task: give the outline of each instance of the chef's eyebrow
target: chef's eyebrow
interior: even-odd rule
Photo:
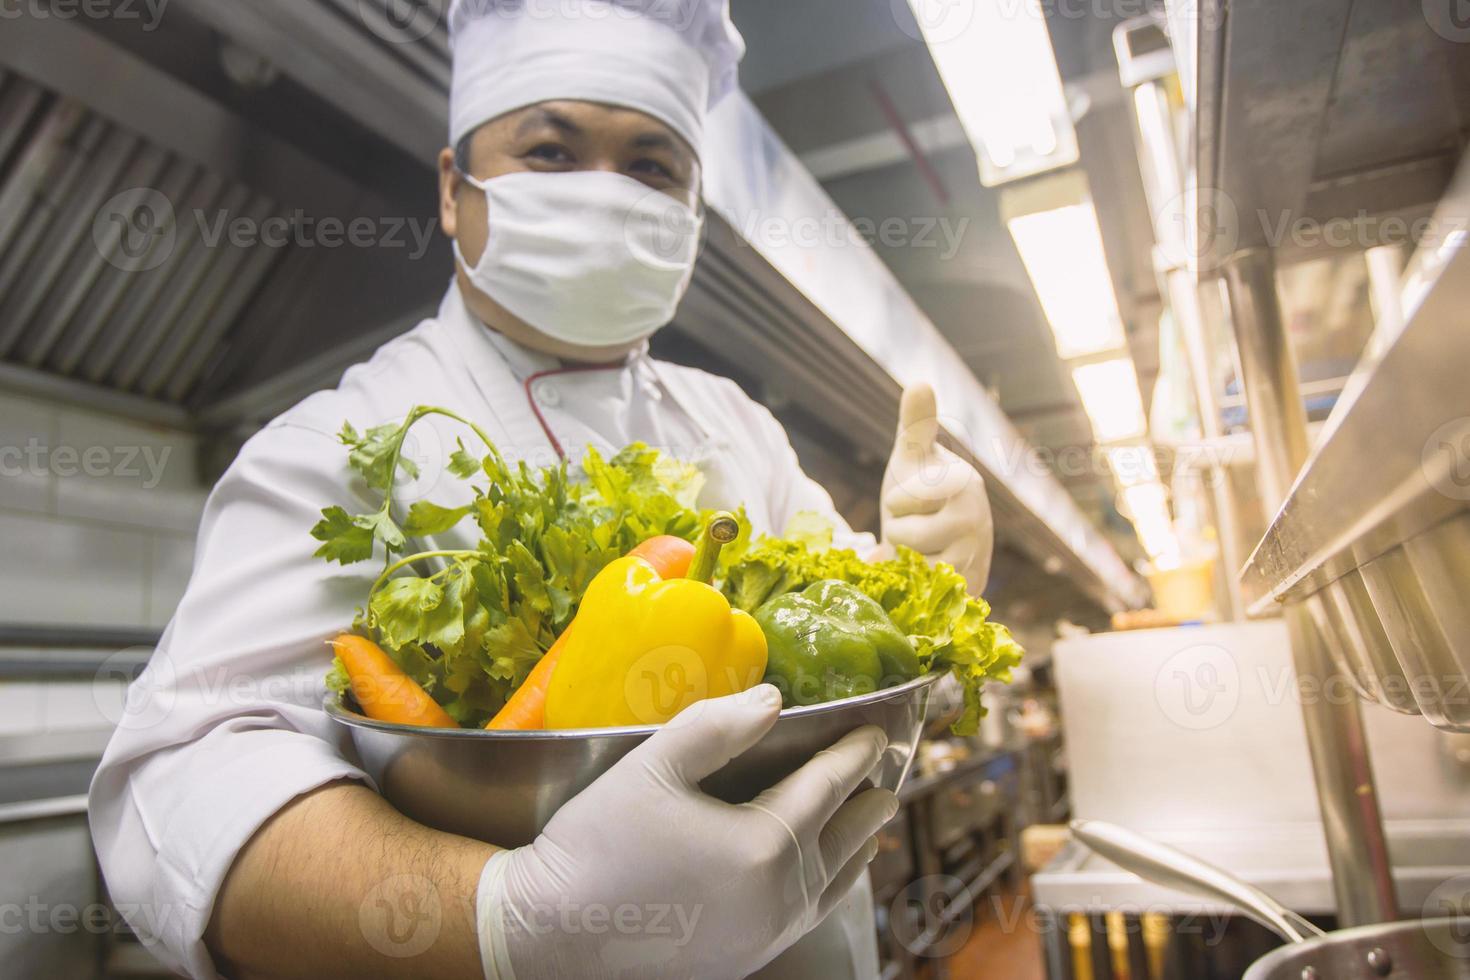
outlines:
[[[582,136],[582,129],[565,116],[552,110],[544,108],[536,108],[522,119],[517,127],[516,136],[521,137],[541,126],[549,126],[556,129],[569,136]]]
[[[642,149],[664,148],[676,151],[680,149],[673,138],[664,133],[653,131],[648,131],[637,136],[632,142],[633,146]]]
[[[655,131],[649,131],[639,135],[632,140],[631,144],[634,148],[643,150],[656,149],[666,150],[682,161],[689,157],[688,151],[675,139],[666,133]]]

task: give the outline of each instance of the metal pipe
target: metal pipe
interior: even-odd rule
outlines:
[[[1219,404],[1210,368],[1208,335],[1203,300],[1192,265],[1186,229],[1176,221],[1177,202],[1184,196],[1184,180],[1174,137],[1173,112],[1165,85],[1148,81],[1134,89],[1133,98],[1139,154],[1145,180],[1145,191],[1154,219],[1155,240],[1159,243],[1154,263],[1164,281],[1165,291],[1185,348],[1200,421],[1202,438],[1208,443],[1224,437]],[[1218,536],[1219,589],[1226,596],[1221,614],[1231,622],[1245,619],[1243,600],[1236,579],[1246,557],[1241,550],[1238,505],[1232,492],[1226,461],[1214,457],[1206,471],[1210,484],[1210,508]]]
[[[1329,654],[1305,607],[1292,605],[1285,610],[1298,683],[1314,682],[1315,690],[1302,689],[1301,705],[1331,867],[1340,926],[1347,927],[1395,920],[1398,910],[1390,860],[1358,701],[1324,695],[1335,687],[1327,683],[1334,670]],[[1273,254],[1268,249],[1248,249],[1233,254],[1224,265],[1241,375],[1257,457],[1258,482],[1269,511],[1281,506],[1309,452],[1305,408],[1300,393],[1297,367],[1279,307]]]
[[[1182,267],[1166,273],[1169,302],[1186,351],[1201,425],[1201,435],[1207,444],[1219,446],[1225,435],[1210,362],[1207,320],[1202,296],[1193,273]],[[1217,531],[1223,589],[1227,597],[1226,613],[1232,622],[1245,619],[1243,598],[1236,579],[1246,560],[1242,553],[1238,502],[1232,490],[1227,460],[1213,453],[1206,472],[1210,481],[1212,515]]]
[[[1375,333],[1380,334],[1379,343],[1390,337],[1397,337],[1403,326],[1402,281],[1405,268],[1404,250],[1398,246],[1380,246],[1367,249],[1364,255],[1368,270],[1369,296],[1375,315]]]

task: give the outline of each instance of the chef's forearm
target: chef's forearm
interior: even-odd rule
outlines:
[[[373,791],[358,784],[336,783],[299,797],[264,824],[238,855],[218,896],[205,940],[222,975],[235,979],[308,977],[481,977],[473,904],[481,870],[495,849],[490,845],[428,829],[402,816]]]

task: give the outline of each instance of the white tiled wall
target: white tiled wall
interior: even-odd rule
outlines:
[[[140,424],[0,391],[0,582],[0,622],[13,624],[148,627],[165,625],[188,582],[196,528],[207,491],[196,478],[196,440],[186,433]]]

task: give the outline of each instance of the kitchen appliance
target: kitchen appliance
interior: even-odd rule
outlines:
[[[502,731],[421,728],[374,721],[345,706],[334,696],[325,700],[324,711],[347,730],[363,766],[384,796],[405,815],[430,827],[514,848],[531,842],[555,812],[655,731],[657,726],[572,730]],[[872,724],[884,729],[890,742],[871,778],[876,786],[896,791],[909,773],[935,683],[945,674],[931,673],[899,686],[844,700],[783,710],[771,731],[757,744],[704,782],[704,790],[729,802],[745,802],[789,774],[850,731]]]
[[[1206,862],[1117,826],[1097,821],[1077,821],[1072,824],[1073,835],[1101,856],[1150,881],[1234,906],[1288,940],[1289,944],[1257,960],[1245,974],[1244,980],[1347,980],[1383,978],[1406,980],[1470,980],[1470,915],[1379,924],[1326,933],[1253,886]]]

